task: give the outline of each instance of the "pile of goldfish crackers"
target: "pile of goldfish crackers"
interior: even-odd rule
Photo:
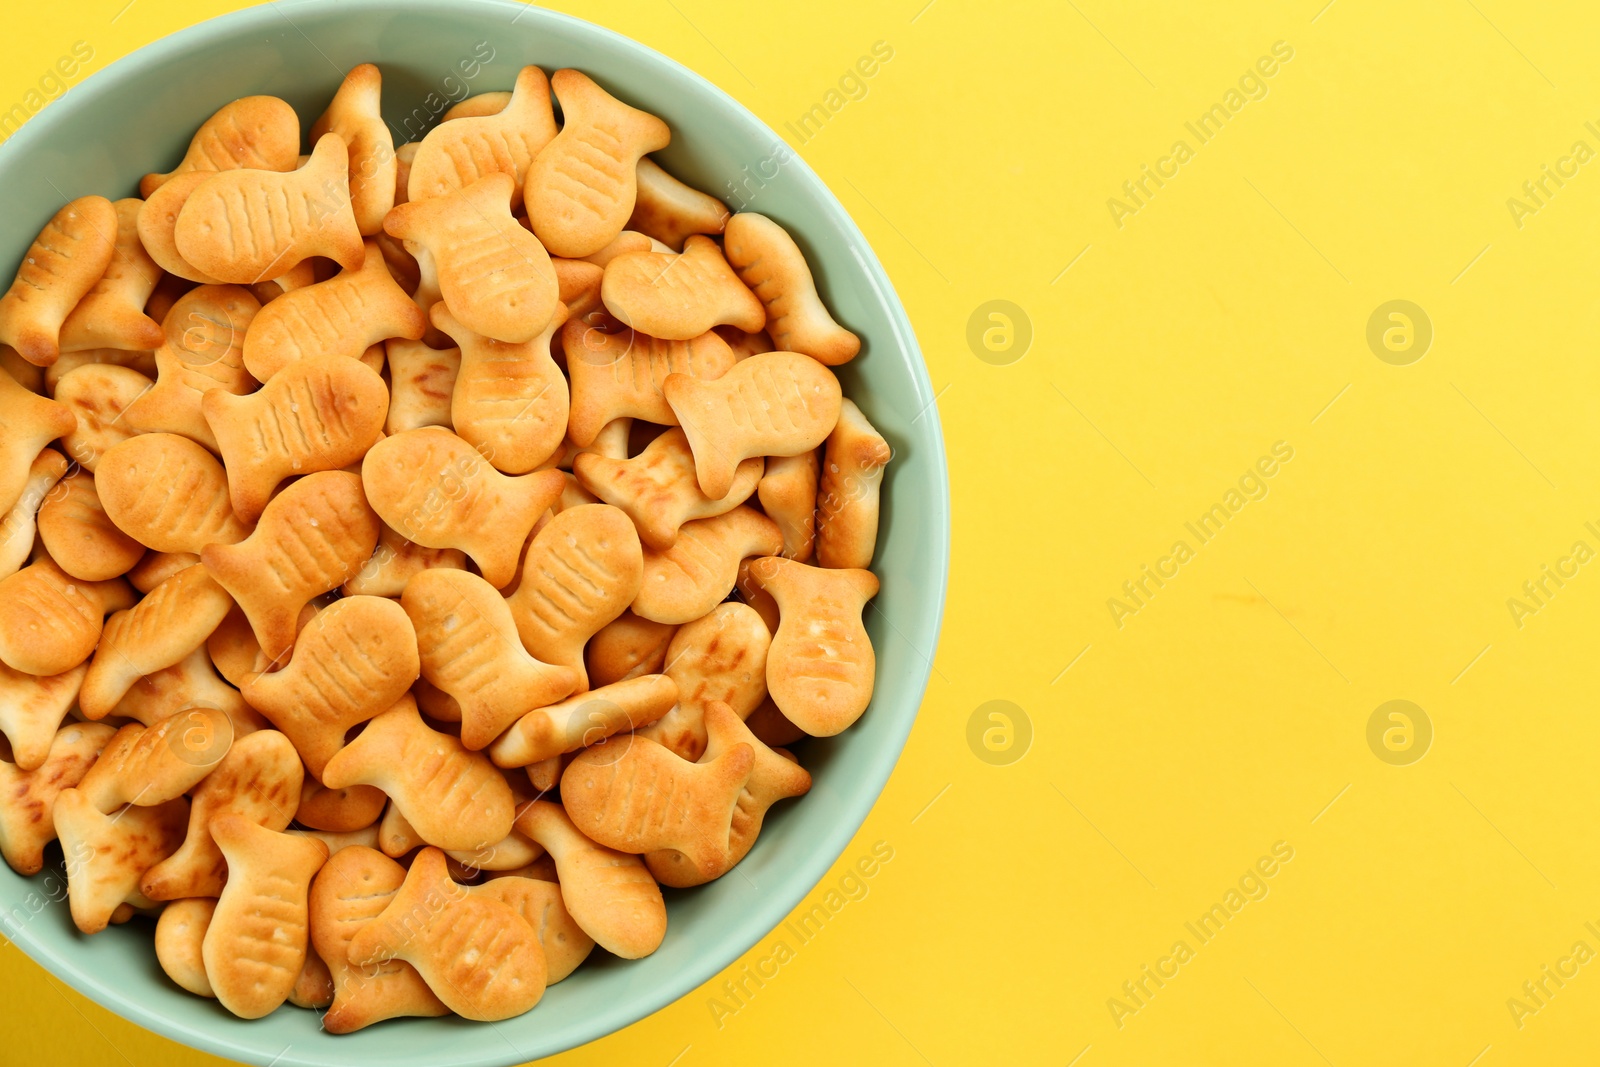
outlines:
[[[616,99],[580,71],[522,68],[513,90],[466,98],[420,141],[396,147],[380,113],[381,73],[370,63],[351,69],[301,153],[300,119],[284,101],[262,95],[229,102],[199,129],[176,170],[144,177],[137,198],[80,197],[58,211],[28,250],[0,309],[0,849],[17,873],[35,875],[59,838],[71,917],[84,934],[152,915],[156,956],[174,983],[251,1019],[290,1003],[320,1010],[334,1034],[402,1015],[501,1020],[529,1010],[594,949],[638,959],[661,945],[668,921],[660,886],[695,887],[724,875],[748,854],[773,803],[807,793],[812,778],[782,745],[846,730],[869,705],[876,664],[861,614],[874,594],[880,480],[891,449],[842,391],[833,371],[861,346],[824,308],[801,250],[780,225],[683,185],[648,158],[670,142],[666,123]]]

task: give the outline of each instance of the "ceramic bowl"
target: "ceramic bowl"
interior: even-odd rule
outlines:
[[[581,68],[618,97],[663,117],[673,129],[672,146],[655,157],[675,175],[739,208],[760,211],[783,223],[803,247],[834,316],[863,336],[863,354],[839,372],[843,385],[895,449],[883,490],[883,523],[874,567],[883,584],[865,619],[879,661],[875,696],[860,722],[838,737],[805,741],[799,756],[815,777],[810,795],[778,805],[738,872],[692,891],[668,891],[669,928],[660,950],[643,960],[623,961],[599,951],[527,1015],[488,1026],[455,1018],[393,1020],[338,1038],[320,1030],[318,1013],[285,1006],[263,1020],[246,1022],[172,984],[157,965],[148,921],[138,920],[91,937],[78,934],[69,918],[59,866],[26,880],[0,865],[0,923],[26,954],[89,998],[148,1029],[211,1053],[254,1064],[409,1067],[487,1067],[537,1059],[612,1033],[695,989],[765,936],[817,884],[860,827],[895,763],[923,698],[942,613],[950,541],[947,477],[935,398],[912,328],[873,250],[829,189],[777,135],[732,98],[683,66],[623,36],[567,16],[495,0],[279,0],[208,21],[149,45],[87,78],[32,119],[0,149],[0,268],[9,276],[38,230],[65,201],[81,195],[133,196],[141,174],[171,169],[199,124],[223,103],[250,94],[276,94],[294,106],[308,130],[350,66],[372,60],[383,70],[385,116],[400,143],[417,138],[449,103],[469,93],[509,89],[521,65]]]

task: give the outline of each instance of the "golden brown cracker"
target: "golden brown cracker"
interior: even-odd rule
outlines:
[[[205,778],[229,753],[233,740],[232,722],[218,709],[192,708],[146,727],[133,722],[120,728],[77,788],[95,807],[108,814],[125,805],[154,806],[183,795]]]
[[[728,221],[723,247],[727,260],[744,283],[758,297],[766,312],[766,331],[779,350],[803,353],[830,367],[853,360],[860,348],[860,338],[834,321],[817,294],[813,276],[802,252],[787,231],[766,216],[751,212],[739,212]]]
[[[171,666],[142,677],[133,684],[113,708],[109,715],[150,726],[183,710],[198,707],[213,708],[225,714],[232,724],[235,738],[270,726],[266,720],[248,704],[238,692],[218,676],[206,647],[202,645]]]
[[[566,320],[566,309],[558,303],[544,331],[527,343],[509,344],[472,331],[458,321],[445,304],[434,305],[432,323],[458,343],[461,357],[452,392],[449,422],[457,434],[505,474],[522,474],[539,468],[559,448],[565,436],[569,413],[568,383],[551,356],[551,338]]]
[[[423,547],[405,539],[389,527],[383,525],[374,554],[340,589],[345,595],[372,595],[390,597],[400,596],[409,580],[423,571],[434,568],[465,570],[466,558],[462,550],[450,548],[440,549]]]
[[[519,912],[494,897],[473,895],[450,879],[442,851],[426,847],[413,862],[402,885],[383,913],[362,927],[348,946],[349,961],[360,966],[400,958],[412,964],[442,1002],[462,1017],[482,1021],[498,1021],[529,1011],[542,997],[547,981],[547,964],[538,937]]]
[[[308,895],[310,883],[329,855],[325,845],[302,835],[274,831],[234,812],[214,816],[208,826],[227,863],[228,877],[202,943],[204,968],[220,1003],[240,1018],[252,1019],[266,1016],[288,999],[305,965],[309,941]]]
[[[505,174],[513,179],[512,208],[522,204],[522,187],[534,159],[557,134],[548,80],[539,66],[522,67],[511,93],[480,94],[454,106],[417,146],[405,185],[408,201],[419,201],[448,195],[492,174]]]
[[[558,303],[559,282],[544,246],[512,217],[509,206],[515,183],[509,175],[495,172],[445,196],[412,201],[393,210],[385,221],[385,232],[406,242],[408,250],[425,249],[436,270],[440,295],[454,316],[471,331],[516,345],[534,340],[546,328]]]
[[[172,666],[201,645],[231,609],[234,599],[203,567],[193,566],[164,581],[131,608],[115,612],[107,619],[79,697],[80,706],[88,718],[100,718],[111,711],[139,678]]]
[[[516,720],[490,748],[490,756],[498,766],[509,768],[523,767],[602,743],[614,735],[644,727],[666,715],[679,698],[678,686],[667,675],[653,674],[613,683],[528,712]]]
[[[766,695],[766,665],[771,636],[764,622],[752,608],[736,601],[720,603],[703,617],[678,628],[667,651],[665,670],[677,685],[679,696],[677,706],[655,723],[639,732],[688,760],[698,761],[706,750],[705,710],[713,700],[727,703],[741,719],[752,713]]]
[[[769,458],[757,489],[757,495],[764,512],[777,523],[783,535],[783,557],[809,563],[814,552],[815,543],[820,464],[819,451],[813,448],[794,456]]]
[[[889,445],[867,420],[855,403],[846,398],[842,400],[839,420],[826,443],[818,494],[816,555],[818,565],[830,568],[868,568],[873,560],[878,533],[881,483],[885,467],[893,454]]]
[[[753,847],[768,810],[779,800],[802,796],[811,788],[811,775],[786,753],[775,752],[757,739],[733,708],[721,701],[711,701],[706,705],[705,718],[709,740],[702,762],[715,763],[724,753],[740,745],[748,745],[754,753],[754,767],[735,805],[730,827],[728,847],[720,862],[707,869],[697,869],[692,860],[684,854],[668,850],[650,853],[644,858],[653,875],[664,885],[684,887],[705,883],[737,865]]]
[[[600,249],[622,230],[635,207],[638,160],[647,153],[667,147],[671,132],[661,119],[618,101],[583,73],[568,69],[555,72],[550,83],[563,111],[563,128],[538,154],[527,174],[526,199],[529,219],[541,242],[555,254],[576,259]]]
[[[440,116],[440,123],[462,118],[477,117],[498,114],[509,104],[513,96],[512,91],[488,91],[471,95],[454,104]]]
[[[669,375],[678,374],[706,380],[718,379],[737,364],[732,352],[719,336],[709,332],[685,341],[668,342],[624,328],[568,320],[562,330],[561,341],[571,382],[571,418],[567,435],[579,446],[589,446],[605,426],[620,418],[635,418],[662,425],[677,425],[678,419],[664,394],[664,383]]]
[[[85,661],[99,642],[107,610],[119,610],[133,601],[132,591],[121,581],[90,583],[71,578],[46,556],[0,581],[0,660],[14,669],[41,676],[56,675]]]
[[[663,552],[645,551],[643,580],[632,606],[633,613],[661,623],[682,624],[701,617],[722,601],[735,586],[740,561],[746,557],[773,554],[781,548],[782,537],[775,523],[748,506],[741,505],[723,515],[684,523],[672,547]]]
[[[93,473],[106,451],[137,433],[131,419],[124,417],[133,403],[152,389],[154,383],[135,370],[111,364],[93,364],[80,367],[63,376],[56,386],[55,399],[73,411],[77,426],[62,438],[62,445],[68,456],[85,469]]]
[[[433,349],[426,342],[392,338],[385,342],[386,355],[390,376],[390,400],[384,431],[391,435],[427,426],[439,426],[450,430],[452,398],[461,363],[461,348]]]
[[[337,833],[349,833],[377,824],[388,798],[379,790],[370,786],[353,786],[342,789],[330,789],[310,776],[303,780],[294,817],[296,822],[308,828]]]
[[[13,574],[24,565],[33,549],[38,531],[38,515],[48,498],[61,492],[56,489],[70,465],[60,452],[47,448],[39,453],[30,466],[29,475],[22,492],[9,511],[0,516],[0,579]]]
[[[558,499],[566,483],[560,471],[545,471],[514,477],[501,474],[458,436],[443,428],[429,427],[390,436],[372,447],[362,462],[362,482],[368,498],[383,522],[414,543],[433,548],[459,548],[472,558],[488,582],[500,589],[514,578],[521,549],[538,518]]]
[[[299,635],[287,665],[275,672],[260,674],[244,682],[242,695],[293,742],[310,773],[331,788],[342,788],[355,782],[335,783],[324,774],[330,759],[344,746],[344,738],[351,728],[380,714],[400,699],[419,674],[416,638],[409,621],[397,603],[384,598],[360,596],[343,598],[317,614]]]
[[[629,611],[625,612],[602,628],[590,639],[585,649],[585,661],[590,685],[596,688],[643,675],[659,673],[666,660],[667,650],[677,627],[642,618]]]
[[[572,468],[581,485],[607,503],[622,509],[635,524],[643,543],[660,552],[671,548],[683,523],[724,514],[746,501],[762,478],[763,460],[754,456],[739,463],[732,488],[723,498],[711,499],[701,491],[696,477],[694,458],[682,429],[674,426],[656,438],[636,457],[618,460],[595,454],[575,455]]]
[[[146,313],[145,307],[163,273],[140,242],[136,225],[143,200],[132,198],[115,201],[116,231],[112,256],[102,276],[69,313],[59,332],[61,352],[110,348],[135,351],[155,349],[164,340],[160,324]]]
[[[175,175],[193,172],[207,173],[236,168],[288,171],[297,166],[301,138],[299,120],[293,109],[281,99],[269,96],[249,96],[230,102],[205,121],[192,138],[184,156],[174,171],[163,174],[147,174],[140,184],[140,194],[147,198]]]
[[[593,634],[621,614],[639,593],[644,560],[636,531],[621,510],[602,504],[586,504],[564,509],[533,537],[524,560],[520,584],[507,601],[523,646],[542,660],[573,669],[580,688],[586,688],[583,648]]]
[[[279,483],[291,476],[339,469],[360,460],[381,435],[388,402],[387,390],[378,374],[356,361],[340,356],[314,356],[294,361],[254,394],[238,397],[221,390],[208,391],[201,407],[216,436],[227,474],[234,512],[247,522],[256,520]]]
[[[198,554],[207,544],[232,544],[244,539],[251,531],[233,512],[222,465],[199,444],[174,434],[140,434],[114,447],[106,453],[106,468],[95,484],[107,515],[118,528],[155,552]]]
[[[287,1002],[297,1007],[320,1010],[330,1006],[334,996],[333,980],[328,965],[317,953],[314,948],[308,947],[302,970],[288,996]]]
[[[512,610],[489,582],[467,571],[442,569],[420,573],[408,583],[400,600],[416,631],[423,675],[429,683],[454,698],[461,709],[461,742],[471,751],[485,748],[521,715],[565,697],[576,688],[580,675],[569,667],[552,665],[529,654],[519,640]]]
[[[216,438],[202,411],[202,395],[215,387],[237,396],[253,392],[259,384],[243,365],[243,339],[262,305],[247,287],[231,285],[201,285],[180,297],[164,319],[165,342],[152,356],[157,369],[156,384],[129,404],[123,419],[138,433],[167,432],[181,434],[216,452]]]
[[[27,482],[33,461],[50,442],[74,430],[77,423],[76,416],[67,406],[40,396],[18,384],[10,375],[0,371],[0,511],[9,511],[20,496]]]
[[[225,756],[193,790],[186,834],[181,848],[145,872],[140,883],[141,893],[155,901],[174,901],[183,898],[220,896],[229,874],[225,859],[211,832],[211,819],[228,812],[276,832],[286,829],[293,818],[304,770],[297,753],[286,736],[274,730],[262,730],[236,740]]]
[[[640,231],[662,242],[675,252],[680,251],[686,238],[693,234],[722,234],[731,214],[722,202],[679,181],[646,156],[639,159],[636,170],[637,198],[626,228]]]
[[[223,282],[251,284],[281,275],[311,256],[325,256],[349,270],[360,266],[365,252],[351,205],[347,144],[337,133],[328,133],[319,139],[306,165],[287,173],[242,169],[220,172],[200,183],[191,193],[177,216],[173,237],[178,254],[201,271]]]
[[[769,747],[776,748],[795,744],[809,736],[784,716],[769,695],[745,722],[751,733]]]
[[[626,959],[642,958],[658,949],[666,933],[667,916],[661,891],[639,857],[602,846],[579,831],[560,803],[538,801],[526,807],[517,818],[516,826],[546,849],[556,865],[563,902],[573,919],[587,935],[607,951]]]
[[[43,762],[29,770],[0,759],[0,853],[16,873],[29,877],[42,869],[44,847],[58,836],[51,815],[57,796],[64,790],[77,786],[116,731],[112,726],[96,723],[69,722],[54,733]]]
[[[44,499],[37,516],[38,533],[48,553],[71,576],[88,581],[102,581],[128,573],[145,555],[145,547],[111,520],[99,497],[94,475],[85,469],[66,475]]]
[[[99,932],[113,921],[113,914],[123,903],[145,908],[154,904],[137,889],[143,873],[177,849],[181,843],[190,803],[183,796],[155,806],[129,807],[109,816],[97,809],[79,789],[63,789],[56,797],[51,813],[66,861],[70,913],[77,928],[86,935]]]
[[[175,175],[148,193],[137,220],[137,229],[141,243],[155,262],[169,274],[191,282],[206,284],[218,284],[222,281],[189,262],[177,249],[175,233],[180,214],[194,192],[211,178],[214,171],[188,171]]]
[[[107,364],[129,367],[154,380],[159,372],[153,351],[131,351],[103,348],[64,353],[46,369],[26,363],[19,356],[14,359],[33,373],[31,377],[3,358],[6,353],[15,353],[7,346],[0,346],[0,369],[5,369],[21,384],[35,392],[52,395],[61,378],[79,367],[94,364]],[[39,388],[25,382],[24,378],[41,383]]]
[[[394,206],[398,165],[395,158],[393,138],[381,112],[382,77],[379,68],[371,63],[361,63],[349,70],[329,105],[310,130],[310,140],[316,144],[325,133],[337,132],[346,144],[351,205],[358,231],[365,237],[381,232],[384,215]]]
[[[323,1028],[334,1034],[349,1033],[378,1021],[401,1016],[440,1016],[450,1013],[410,964],[395,959],[364,968],[349,961],[349,945],[359,931],[382,913],[406,879],[405,868],[370,847],[355,846],[335,851],[319,873],[310,890],[311,941],[316,951],[328,964],[335,991],[332,1005],[323,1018]]]
[[[750,333],[764,329],[767,315],[761,302],[736,275],[715,241],[702,235],[688,236],[682,253],[647,251],[629,252],[614,259],[606,268],[601,290],[604,307],[616,320],[652,337],[681,340],[697,337],[718,325],[729,325]]]
[[[865,605],[878,591],[879,581],[869,570],[817,568],[774,556],[753,562],[751,573],[777,601],[781,619],[767,657],[767,684],[776,705],[790,721],[811,736],[833,736],[854,723],[869,704],[875,680],[875,654],[860,617]]]
[[[572,918],[562,900],[560,887],[555,882],[512,874],[508,877],[494,878],[470,890],[475,895],[493,898],[513,908],[533,929],[545,953],[548,971],[547,983],[553,985],[568,976],[587,958],[595,943]]]
[[[743,359],[753,355],[774,351],[776,347],[765,330],[749,333],[731,326],[721,325],[713,329],[728,344],[738,359]]]
[[[216,900],[207,896],[182,900],[173,900],[164,907],[157,921],[154,937],[155,954],[162,969],[180,988],[195,995],[215,999],[215,994],[205,973],[202,951],[203,940],[216,906]]]
[[[60,332],[70,313],[101,279],[113,259],[118,231],[117,209],[102,196],[84,196],[70,202],[54,215],[25,253],[13,283],[0,300],[0,342],[12,346],[23,358],[38,366],[49,366],[60,356]]]
[[[755,757],[749,744],[736,744],[706,763],[690,763],[648,738],[636,737],[583,751],[562,774],[562,801],[575,827],[601,845],[632,854],[671,850],[681,853],[696,872],[706,875],[721,868],[729,846],[731,821],[738,800],[752,772]]]
[[[255,530],[238,544],[207,544],[200,553],[205,566],[233,596],[248,617],[257,639],[269,660],[275,660],[294,643],[300,613],[309,600],[345,583],[369,559],[377,543],[380,523],[365,498],[360,477],[347,471],[324,471],[295,480],[267,505]]]
[[[600,306],[600,290],[604,271],[602,267],[583,260],[552,258],[552,266],[558,279],[558,299],[567,307],[570,318],[582,319]]]
[[[505,779],[484,754],[468,750],[457,737],[435,731],[423,722],[411,697],[403,697],[376,719],[328,763],[320,779],[332,789],[361,783],[382,789],[426,843],[449,849],[480,849],[496,843],[509,835],[515,814],[513,796]]]
[[[27,674],[0,663],[0,730],[9,744],[12,761],[17,769],[24,772],[36,770],[46,762],[63,721],[76,698],[88,665],[82,664],[56,675],[40,676]]]
[[[356,269],[344,271],[330,280],[294,290],[264,307],[244,337],[244,364],[255,379],[265,382],[291,363],[314,355],[361,358],[368,348],[389,338],[420,340],[427,324],[421,311],[390,275],[375,240],[367,239],[365,260]]]
[[[781,351],[749,357],[712,382],[680,374],[669,375],[662,390],[687,436],[696,461],[697,476],[703,491],[714,498],[725,495],[732,486],[738,464],[751,455],[790,456],[809,451],[826,439],[838,420],[842,396],[838,380],[829,369],[806,356]]]

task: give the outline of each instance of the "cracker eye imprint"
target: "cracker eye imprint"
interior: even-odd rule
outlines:
[[[632,960],[660,948],[669,922],[661,886],[692,888],[728,874],[753,849],[772,806],[810,791],[803,741],[842,732],[870,709],[876,661],[861,613],[876,591],[880,485],[894,451],[834,374],[865,342],[832,314],[805,257],[806,235],[686,185],[650,156],[673,142],[668,123],[579,71],[523,66],[511,87],[459,95],[424,137],[396,146],[377,65],[355,65],[315,116],[268,95],[225,101],[132,197],[83,196],[60,208],[25,251],[0,313],[0,856],[22,875],[39,873],[53,840],[64,848],[69,915],[86,935],[140,914],[155,917],[154,957],[174,985],[252,1020],[288,1004],[316,1008],[333,1035],[408,1016],[499,1021],[531,1010],[596,948]]]

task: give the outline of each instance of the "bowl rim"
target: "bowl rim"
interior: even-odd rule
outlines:
[[[934,520],[925,531],[936,568],[930,645],[926,652],[912,645],[919,663],[906,675],[904,689],[917,693],[914,703],[853,791],[844,816],[827,830],[791,880],[750,905],[741,918],[732,922],[722,943],[739,947],[701,953],[693,964],[646,993],[618,999],[586,1019],[574,1048],[621,1030],[685,996],[761,942],[816,887],[861,828],[893,771],[926,694],[946,605],[950,557],[950,486],[941,422],[926,363],[903,304],[870,243],[832,190],[795,150],[790,161],[830,224],[849,238],[853,253],[893,328],[892,345],[907,353],[921,419],[927,417],[937,449],[928,449],[936,491],[927,505]],[[636,51],[686,80],[690,88],[721,103],[749,135],[773,143],[788,143],[736,98],[678,60],[621,33],[577,17],[512,0],[274,0],[268,3],[214,16],[139,47],[77,83],[0,146],[8,156],[30,151],[59,119],[93,108],[130,76],[160,70],[223,30],[297,26],[283,9],[318,8],[357,18],[364,10],[390,15],[409,11],[516,14],[514,18],[608,41],[614,47]],[[194,1025],[138,1004],[76,957],[41,942],[26,925],[5,932],[32,960],[100,1006],[166,1038],[215,1055],[262,1064],[269,1063],[258,1050],[229,1041],[233,1026]],[[468,1055],[453,1061],[459,1067],[489,1067],[507,1062],[502,1055]],[[325,1064],[324,1059],[303,1059],[288,1048],[271,1062],[279,1067]],[[356,1046],[360,1032],[339,1039]]]

